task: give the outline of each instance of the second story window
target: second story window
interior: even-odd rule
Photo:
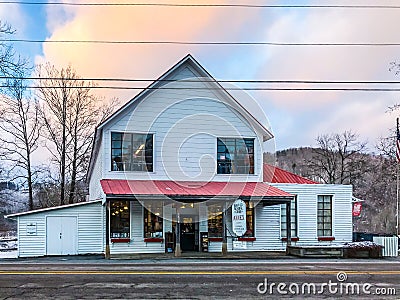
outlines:
[[[254,139],[250,138],[217,138],[217,174],[254,174]]]
[[[111,171],[142,171],[153,172],[153,135],[150,134],[125,133],[113,132],[111,134]]]

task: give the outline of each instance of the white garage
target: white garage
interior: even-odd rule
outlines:
[[[25,257],[53,255],[102,254],[104,249],[105,223],[104,208],[99,200],[43,209],[10,215],[6,218],[15,219],[18,223],[18,257]]]

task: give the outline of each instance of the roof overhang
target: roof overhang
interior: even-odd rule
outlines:
[[[98,200],[97,200],[81,202],[70,204],[59,206],[45,208],[34,210],[23,212],[3,216],[8,219],[13,219],[17,217],[26,215],[44,212],[62,209],[74,207],[79,206],[92,204],[100,202],[102,202],[102,200],[100,199]]]
[[[245,200],[268,202],[270,205],[286,203],[295,197],[291,194],[265,183],[261,182],[179,182],[174,181],[132,180],[102,179],[100,183],[104,192],[108,199],[127,199],[152,200],[163,200],[168,199],[183,202],[199,202],[211,200],[216,201],[228,201],[239,198]]]

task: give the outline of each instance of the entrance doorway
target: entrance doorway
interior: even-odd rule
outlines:
[[[180,237],[181,247],[182,251],[198,251],[198,223],[195,222],[195,218],[192,216],[182,216],[181,218],[180,231],[181,235]]]

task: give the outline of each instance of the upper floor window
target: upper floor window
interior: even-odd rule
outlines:
[[[153,172],[153,135],[151,134],[125,133],[113,132],[111,134],[111,171],[144,171]]]
[[[250,138],[217,138],[217,174],[254,174],[254,139]]]
[[[332,236],[332,196],[330,195],[320,195],[318,196],[317,219],[317,231],[318,237],[327,236]]]

